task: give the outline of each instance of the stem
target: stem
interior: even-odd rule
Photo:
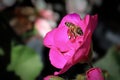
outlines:
[[[93,44],[91,42],[91,46],[89,54],[90,54],[89,57],[88,66],[89,64],[90,68],[93,68],[92,61],[91,63],[92,59],[93,49]]]
[[[89,68],[93,68],[93,66],[91,62],[88,62],[88,65],[91,67]]]

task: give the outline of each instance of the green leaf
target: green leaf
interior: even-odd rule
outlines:
[[[104,56],[101,60],[97,61],[94,65],[99,67],[102,68],[102,69],[107,71],[109,75],[108,79],[105,80],[120,80],[120,76],[119,78],[120,74],[120,66],[117,62],[117,59],[114,57],[118,54],[115,53],[115,47],[113,47],[109,49],[106,55],[107,56]],[[120,62],[119,60],[118,62]],[[119,57],[120,59],[120,56]]]
[[[34,27],[32,30],[23,34],[22,37],[24,39],[28,38],[37,34],[37,31]]]
[[[19,77],[20,75],[21,80],[35,80],[35,79],[40,73],[43,67],[43,64],[41,60],[39,55],[32,49],[26,46],[20,45],[16,46],[15,45],[12,49],[11,56],[11,63],[8,65],[7,70],[10,71],[14,71]]]

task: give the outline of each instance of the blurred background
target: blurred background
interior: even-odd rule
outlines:
[[[98,24],[92,38],[93,40],[93,65],[102,68],[105,76],[107,80],[120,80],[119,75],[120,77],[120,0],[73,0],[21,0],[0,0],[0,80],[42,80],[45,76],[53,74],[54,71],[59,70],[55,68],[50,64],[48,53],[49,55],[49,49],[44,46],[43,43],[43,39],[47,32],[51,31],[52,29],[56,28],[63,16],[64,16],[69,13],[75,13],[73,12],[80,14],[81,18],[83,18],[87,14],[92,14],[90,15],[98,14]],[[67,72],[60,76],[66,79],[67,80],[75,78],[76,75],[84,72],[87,65],[88,64],[76,64],[76,65],[69,69]]]

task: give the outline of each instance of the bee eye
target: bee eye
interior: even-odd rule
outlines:
[[[76,31],[78,34],[83,35],[83,33],[81,29],[79,27]]]
[[[68,26],[69,26],[68,22],[65,22],[65,25]]]

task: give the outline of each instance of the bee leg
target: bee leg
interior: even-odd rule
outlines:
[[[71,31],[73,39],[77,38],[76,37],[76,33],[73,31]]]
[[[71,36],[69,34],[68,38],[71,39]]]

